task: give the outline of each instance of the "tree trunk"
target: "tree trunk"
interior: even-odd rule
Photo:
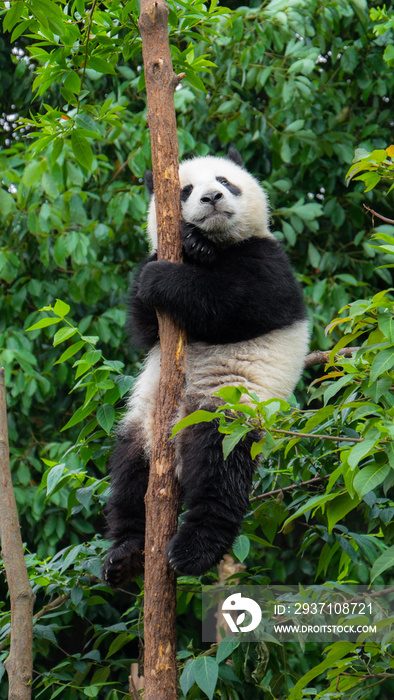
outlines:
[[[144,658],[145,700],[175,700],[177,695],[176,634],[176,576],[167,564],[166,547],[177,528],[178,490],[174,474],[174,444],[168,440],[182,390],[185,335],[167,316],[158,313],[161,348],[161,371],[159,397],[156,409],[156,440],[153,446],[149,484],[146,496],[145,578],[145,610],[144,614],[145,644]],[[173,95],[180,78],[173,73],[168,40],[168,9],[164,0],[141,0],[141,14],[139,24],[142,39],[148,108],[148,120],[151,138],[153,175],[158,231],[158,258],[181,262],[180,222],[181,218],[177,135]]]
[[[33,624],[32,619],[35,596],[31,588],[25,563],[17,509],[12,484],[9,460],[9,454],[7,420],[4,380],[4,370],[0,368],[0,520],[1,552],[5,567],[11,603],[11,637],[10,652],[5,664],[9,680],[9,700],[31,700],[31,691],[33,660],[32,646],[33,630]]]

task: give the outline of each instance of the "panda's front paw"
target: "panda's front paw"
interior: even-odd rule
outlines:
[[[138,289],[137,298],[145,304],[152,306],[160,305],[160,300],[162,295],[163,285],[168,285],[168,274],[173,263],[167,261],[161,260],[148,262],[142,269],[138,282]]]
[[[217,258],[217,248],[204,234],[199,228],[182,220],[182,242],[184,255],[193,262],[204,264],[211,264],[215,262]]]
[[[143,543],[134,538],[128,538],[120,544],[116,543],[109,549],[101,571],[101,577],[103,582],[115,588],[130,580],[142,575],[144,571],[144,559],[141,544]]]

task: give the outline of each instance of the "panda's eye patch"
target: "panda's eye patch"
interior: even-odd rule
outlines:
[[[228,189],[230,193],[236,196],[240,196],[242,192],[240,188],[235,185],[227,180],[228,179],[223,176],[219,176],[215,178],[219,183],[223,185]]]
[[[189,184],[182,188],[181,195],[181,201],[184,202],[188,199],[193,189],[193,185]]]

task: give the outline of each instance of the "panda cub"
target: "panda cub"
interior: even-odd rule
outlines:
[[[269,230],[267,197],[255,178],[244,169],[240,154],[232,147],[226,157],[197,157],[180,163],[183,263],[158,260],[154,251],[141,268],[135,280],[130,301],[130,320],[134,343],[149,349],[143,370],[134,385],[128,407],[119,429],[119,440],[110,463],[111,491],[108,507],[109,539],[114,540],[103,566],[103,577],[112,587],[143,573],[145,514],[144,496],[147,489],[151,446],[155,430],[154,414],[160,375],[160,348],[155,307],[163,310],[187,331],[186,379],[178,419],[198,409],[215,410],[220,400],[212,394],[227,385],[243,385],[264,400],[274,397],[286,398],[293,390],[301,374],[308,347],[308,325],[300,287],[294,278],[287,255]],[[259,436],[250,432],[224,461],[222,449],[223,434],[217,431],[217,421],[189,426],[176,435],[177,475],[181,485],[181,498],[187,509],[180,526],[168,547],[169,564],[180,574],[201,575],[216,565],[232,545],[247,511],[255,462],[250,455],[251,445]],[[151,196],[147,226],[153,252],[157,245],[156,215],[151,172],[146,179]]]

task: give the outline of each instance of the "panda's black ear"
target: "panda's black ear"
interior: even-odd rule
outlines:
[[[148,191],[150,197],[152,196],[154,191],[153,182],[153,175],[152,171],[148,170],[146,170],[144,176],[145,185]]]
[[[241,155],[235,147],[231,146],[228,151],[228,156],[227,154],[228,159],[232,160],[235,164],[241,167],[243,167],[243,160]]]

